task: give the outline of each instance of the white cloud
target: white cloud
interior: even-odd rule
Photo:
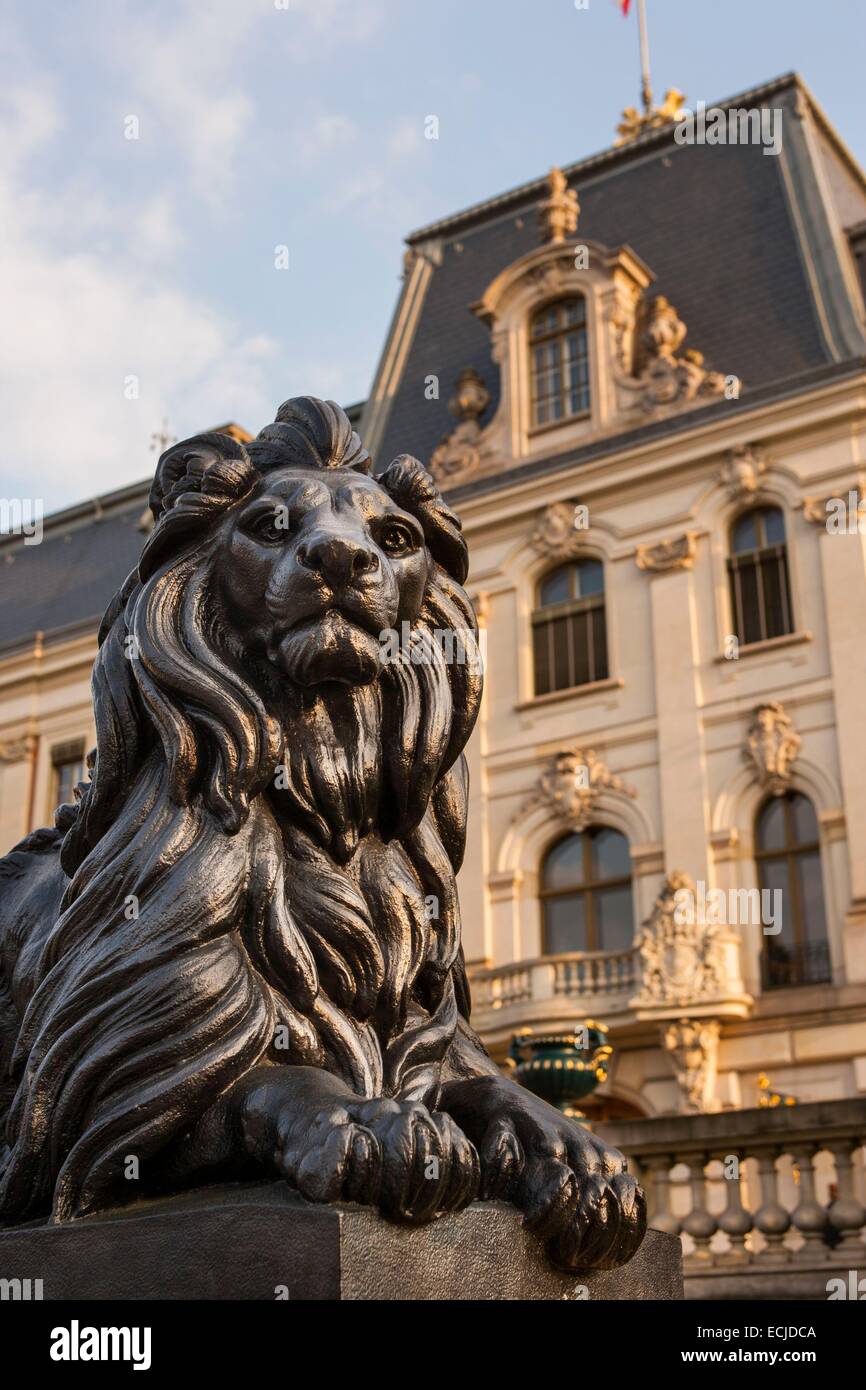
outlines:
[[[36,197],[24,181],[29,160],[61,127],[61,114],[50,92],[27,83],[6,87],[0,123],[0,219],[5,230],[0,258],[0,293],[8,331],[0,336],[0,377],[6,397],[2,495],[20,495],[38,476],[44,504],[49,511],[84,494],[108,490],[146,475],[152,461],[147,454],[150,435],[165,415],[175,433],[189,434],[235,416],[257,428],[273,409],[266,380],[276,354],[276,344],[264,337],[244,335],[229,318],[160,277],[156,285],[146,258],[136,255],[105,256],[89,235],[84,251],[59,234],[59,228],[82,225],[77,186],[53,188],[51,199]],[[144,207],[136,235],[142,247],[159,257],[174,245],[178,234],[168,199],[157,193]],[[87,214],[92,232],[112,238],[126,221],[105,198]],[[140,384],[139,399],[125,399],[124,380],[134,375]]]
[[[126,81],[127,114],[139,117],[141,143],[162,137],[185,157],[194,192],[216,206],[229,197],[243,139],[251,125],[254,104],[239,85],[240,55],[256,24],[263,21],[268,12],[252,0],[181,0],[157,23],[137,6],[124,8],[122,22],[113,24],[111,56],[116,70]]]
[[[256,42],[284,53],[287,64],[304,64],[321,60],[324,45],[365,43],[379,27],[384,13],[381,0],[283,0],[190,0],[176,0],[168,17],[155,24],[152,15],[137,5],[125,7],[123,23],[113,23],[112,61],[127,83],[129,113],[139,116],[142,143],[153,137],[168,138],[185,159],[193,192],[215,208],[228,204],[247,139],[255,133],[255,105],[243,86],[244,59]],[[303,143],[302,156],[311,160],[349,144],[358,127],[347,116],[321,116]]]
[[[103,19],[94,23],[81,51],[88,56],[68,90],[60,86],[67,76],[8,26],[14,60],[0,95],[0,293],[6,331],[0,338],[0,391],[3,395],[5,447],[0,464],[0,496],[41,495],[48,510],[144,477],[153,466],[150,437],[164,419],[179,438],[232,418],[254,430],[273,417],[275,391],[285,397],[306,390],[344,400],[355,365],[309,351],[304,335],[287,326],[288,350],[184,287],[178,253],[202,233],[202,220],[230,208],[246,164],[261,158],[270,134],[261,126],[255,63],[270,49],[285,58],[287,82],[300,65],[327,68],[331,46],[360,44],[374,33],[384,15],[381,0],[289,0],[285,13],[267,0],[176,0],[156,12],[131,0],[90,0]],[[349,189],[348,202],[375,221],[375,199],[386,183],[371,153],[367,171],[358,115],[297,109],[297,160],[360,172],[362,187]],[[407,127],[397,124],[388,147],[387,165],[405,159],[413,142]],[[141,139],[124,145],[124,117],[138,116]],[[140,384],[138,399],[125,399],[124,382],[134,375]],[[89,84],[88,102],[81,103],[82,81]]]
[[[379,28],[384,18],[384,6],[381,0],[343,0],[273,0],[275,9],[282,11],[286,18],[299,17],[305,21],[319,37],[331,36],[337,42],[363,42],[369,39]]]

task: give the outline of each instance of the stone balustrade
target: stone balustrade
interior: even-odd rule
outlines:
[[[665,1117],[598,1124],[599,1135],[625,1152],[647,1189],[651,1226],[682,1237],[687,1298],[827,1298],[841,1287],[858,1288],[866,1296],[866,1176],[863,1147],[866,1142],[866,1098]]]
[[[473,1025],[482,1031],[515,1029],[528,1023],[553,1023],[560,1017],[567,1022],[590,1013],[621,1014],[627,1011],[638,984],[638,955],[635,946],[626,950],[570,953],[527,960],[496,967],[470,969],[473,1004]]]

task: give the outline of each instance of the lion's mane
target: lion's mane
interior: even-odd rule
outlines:
[[[267,662],[253,663],[214,597],[218,522],[274,467],[370,469],[370,460],[345,414],[334,403],[301,397],[282,406],[275,422],[246,447],[223,434],[204,435],[173,447],[161,458],[150,499],[156,522],[137,566],[104,614],[93,678],[98,754],[74,818],[67,814],[61,861],[69,882],[39,959],[11,1065],[17,1090],[9,1111],[0,1218],[16,1221],[49,1209],[59,1221],[115,1201],[126,1157],[136,1155],[145,1182],[221,1095],[252,1066],[268,1061],[326,1067],[360,1093],[436,1101],[441,1061],[468,1004],[455,884],[465,838],[466,773],[461,751],[475,721],[482,686],[474,614],[462,586],[468,561],[458,522],[417,460],[400,456],[377,481],[423,528],[431,563],[424,603],[408,644],[373,684],[322,693],[291,688]],[[463,660],[449,661],[437,633],[459,632]]]

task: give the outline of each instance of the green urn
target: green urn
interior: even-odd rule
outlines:
[[[567,1032],[535,1035],[530,1028],[514,1035],[509,1051],[509,1059],[515,1078],[533,1093],[556,1107],[565,1115],[578,1120],[585,1118],[578,1104],[593,1092],[607,1077],[607,1063],[612,1051],[605,1026],[592,1020],[583,1020]]]

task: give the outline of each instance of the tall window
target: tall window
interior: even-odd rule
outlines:
[[[779,508],[760,506],[740,516],[732,527],[729,566],[732,608],[736,634],[742,645],[792,633],[793,627],[783,514]]]
[[[52,799],[54,806],[74,802],[74,787],[84,778],[84,741],[76,741],[54,746],[51,751],[52,771]]]
[[[633,941],[631,866],[628,840],[621,833],[608,827],[593,827],[579,834],[572,834],[556,843],[547,854],[542,867],[541,892],[543,915],[543,950],[547,955],[576,951],[628,949]]]
[[[532,423],[537,426],[554,423],[588,412],[590,404],[586,312],[586,302],[582,295],[559,300],[537,311],[530,320],[530,343],[532,406]]]
[[[557,568],[542,580],[538,587],[537,606],[532,618],[536,694],[540,695],[606,678],[608,676],[603,564],[595,559],[585,559]]]
[[[781,921],[781,932],[766,936],[762,964],[763,989],[829,982],[831,977],[826,928],[817,819],[811,802],[800,793],[790,792],[765,802],[758,815],[756,825],[756,858],[760,888],[777,892],[778,896],[770,900],[770,912],[763,913],[765,927],[769,916],[776,926]]]

